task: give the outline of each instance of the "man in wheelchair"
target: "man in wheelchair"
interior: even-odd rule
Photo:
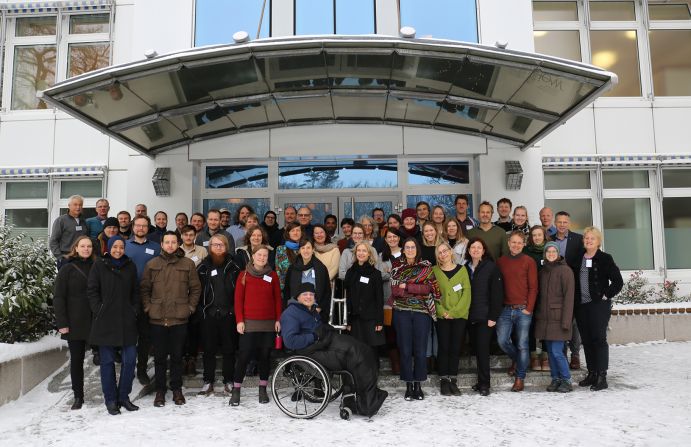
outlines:
[[[295,298],[289,300],[288,306],[281,316],[281,330],[284,346],[298,355],[303,355],[314,359],[330,371],[347,370],[352,376],[357,397],[355,405],[349,402],[348,407],[358,414],[369,417],[377,413],[387,396],[387,392],[377,387],[378,371],[375,355],[370,347],[347,335],[340,334],[329,325],[322,322],[319,314],[316,310],[314,285],[310,283],[302,283]]]

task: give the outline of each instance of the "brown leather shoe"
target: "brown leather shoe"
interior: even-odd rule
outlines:
[[[202,388],[198,393],[199,396],[208,396],[214,393],[214,387],[213,383],[205,383]]]
[[[157,407],[161,407],[165,406],[165,391],[157,391],[156,394],[154,401],[154,406]]]
[[[540,359],[536,356],[532,356],[530,360],[530,366],[531,370],[536,371],[540,371],[541,369]]]
[[[524,380],[519,378],[515,378],[515,381],[511,389],[512,392],[519,392],[524,390]]]
[[[578,370],[581,368],[580,363],[580,359],[579,355],[572,354],[571,357],[569,367],[572,370]]]
[[[540,361],[542,371],[550,371],[549,359],[547,357],[543,357]]]
[[[507,372],[509,376],[515,376],[516,364],[515,362],[512,362],[511,366],[509,367],[508,372]]]
[[[176,406],[177,405],[184,405],[186,402],[185,398],[180,389],[173,391],[173,400]]]

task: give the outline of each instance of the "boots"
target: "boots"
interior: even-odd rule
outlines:
[[[177,405],[184,405],[186,402],[185,398],[181,390],[179,389],[177,390],[173,390],[173,400],[176,406]]]
[[[599,371],[597,374],[595,383],[594,383],[590,386],[591,391],[598,391],[603,390],[608,388],[608,384],[606,379],[607,375],[607,371]]]
[[[231,397],[229,403],[230,406],[239,406],[240,400],[241,388],[237,387],[233,387],[231,394]]]
[[[432,356],[428,357],[427,358],[427,372],[430,373],[435,372],[436,370],[436,357]]]
[[[461,392],[457,385],[457,377],[452,377],[450,380],[450,386],[452,395],[456,396],[460,396]]]
[[[443,396],[448,396],[452,395],[450,384],[450,380],[448,378],[444,377],[442,377],[440,383],[440,394]]]
[[[409,401],[413,400],[414,389],[413,384],[412,382],[406,382],[406,391],[404,397],[405,401]]]
[[[516,378],[514,384],[511,389],[512,392],[520,392],[524,390],[524,379]]]
[[[184,368],[184,372],[186,375],[193,376],[197,375],[196,364],[196,358],[192,357],[188,357],[185,361]]]
[[[420,382],[414,382],[413,385],[413,399],[416,400],[424,400],[424,394],[421,388],[421,386]]]
[[[532,353],[530,359],[530,369],[534,371],[541,371],[541,363],[536,353]]]
[[[399,375],[400,373],[400,354],[398,348],[394,348],[389,350],[389,355],[391,366],[392,375]]]
[[[84,403],[84,401],[83,397],[79,397],[75,396],[74,399],[74,401],[71,407],[71,410],[77,410],[81,409]]]
[[[576,370],[580,369],[580,358],[578,354],[574,354],[572,353],[570,360],[569,368],[572,370]]]
[[[157,391],[156,394],[154,401],[154,406],[157,407],[164,407],[165,405],[165,391]]]
[[[577,384],[582,387],[594,385],[596,383],[597,379],[597,374],[593,371],[588,371],[588,373],[586,377]]]
[[[545,371],[549,372],[550,370],[549,358],[548,357],[545,353],[543,353],[541,358],[540,359],[540,370]]]
[[[264,404],[269,402],[269,399],[266,386],[261,386],[260,384],[259,389],[259,395],[258,399],[260,404]]]

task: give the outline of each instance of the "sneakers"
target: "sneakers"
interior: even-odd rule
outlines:
[[[556,391],[560,393],[567,393],[573,391],[573,388],[571,383],[567,380],[561,380],[559,385]]]
[[[185,398],[181,390],[177,389],[178,390],[173,390],[173,400],[176,406],[177,405],[184,405],[186,402]]]
[[[455,396],[460,396],[461,392],[457,385],[457,378],[455,377],[451,377],[450,382],[451,394]]]
[[[157,391],[154,400],[154,406],[157,407],[164,407],[165,405],[165,391]]]
[[[595,384],[597,380],[597,376],[595,372],[593,371],[588,371],[588,373],[586,377],[577,384],[582,387],[594,385]]]
[[[260,404],[265,404],[269,402],[269,399],[266,386],[261,386],[260,384],[259,389],[259,393],[258,400]]]
[[[241,388],[237,387],[233,387],[231,394],[231,397],[229,403],[230,406],[239,406],[240,400]]]
[[[452,394],[450,385],[450,381],[448,378],[444,377],[445,378],[441,378],[440,385],[440,394],[443,396],[451,396]]]
[[[513,385],[511,389],[512,392],[520,392],[524,390],[524,379],[519,378],[515,378],[514,384]]]
[[[552,381],[548,387],[547,386],[546,391],[551,392],[556,392],[558,389],[561,383],[562,382],[558,379],[552,379]]]
[[[413,385],[413,399],[416,400],[424,400],[424,394],[421,388],[421,386],[420,382],[414,382]]]
[[[199,396],[208,396],[214,393],[214,387],[213,383],[205,382],[202,388],[198,393]]]
[[[406,382],[406,391],[404,397],[405,401],[409,401],[413,400],[413,396],[414,392],[413,383],[411,382]]]

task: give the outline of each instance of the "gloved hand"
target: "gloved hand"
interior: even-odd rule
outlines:
[[[333,329],[330,325],[326,324],[320,324],[315,331],[315,334],[317,338],[317,341],[323,341],[328,339],[331,335],[333,331]]]

